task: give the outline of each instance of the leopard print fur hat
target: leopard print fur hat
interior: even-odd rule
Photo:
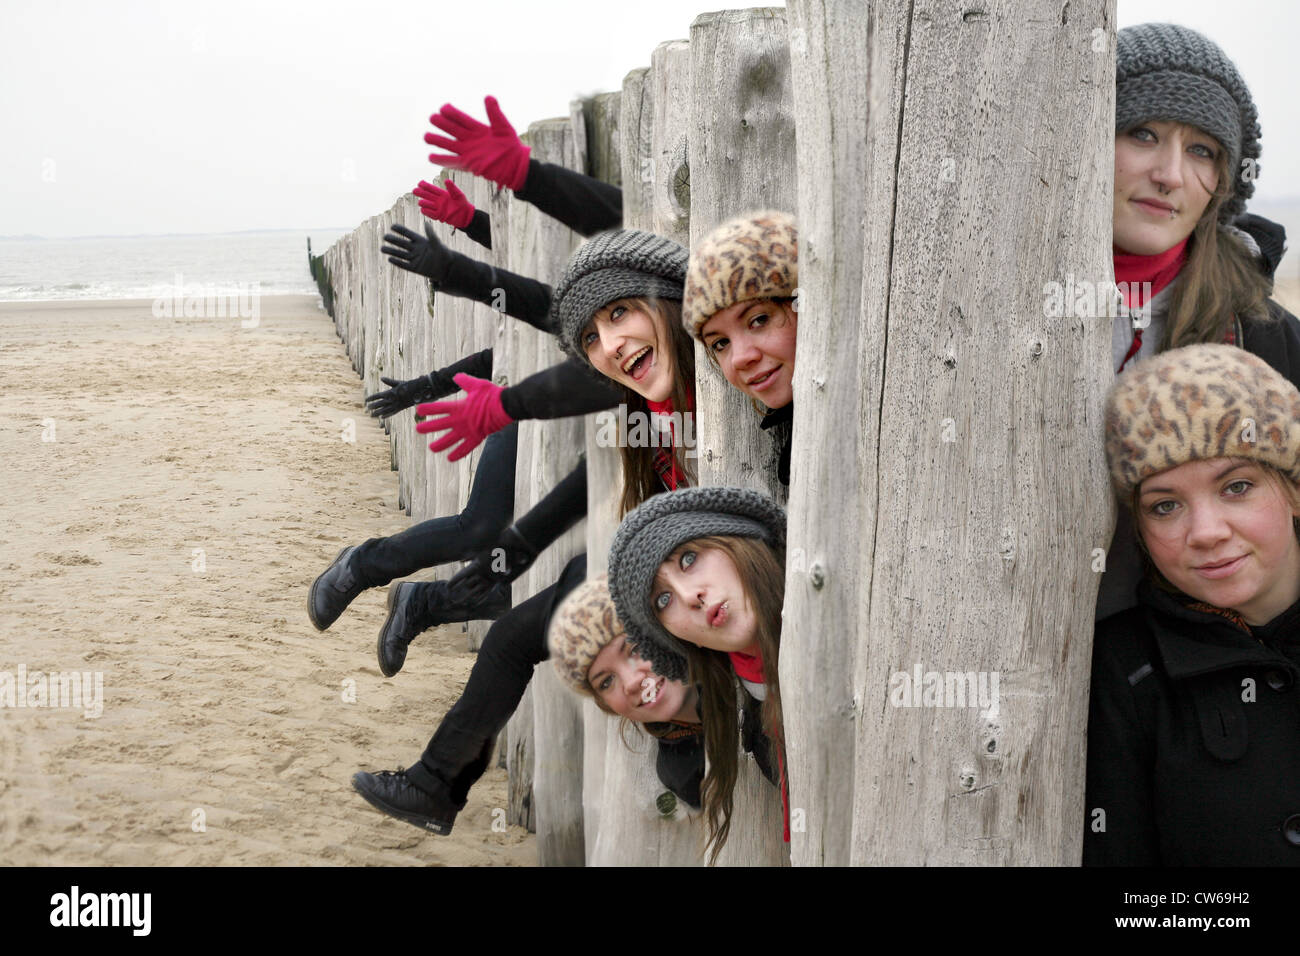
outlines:
[[[729,220],[708,234],[692,251],[687,269],[683,309],[683,324],[691,335],[700,340],[700,329],[716,312],[740,302],[772,298],[791,298],[797,295],[798,272],[797,229],[794,218],[786,213],[770,210],[748,214]]]
[[[593,662],[604,647],[625,633],[611,597],[606,575],[602,575],[582,583],[567,596],[554,613],[548,634],[550,657],[561,680],[577,693],[593,697],[595,693],[588,680],[588,673]],[[674,662],[684,671],[686,662],[680,659]]]
[[[1113,485],[1121,502],[1130,504],[1133,492],[1145,478],[1191,461],[1227,457],[1247,458],[1269,464],[1300,485],[1300,391],[1264,361],[1239,347],[1219,344],[1202,344],[1170,350],[1138,363],[1117,378],[1108,395],[1105,414],[1106,452]]]

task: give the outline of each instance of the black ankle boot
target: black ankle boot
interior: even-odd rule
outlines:
[[[355,567],[355,557],[356,547],[346,547],[340,551],[330,566],[311,584],[307,604],[309,618],[317,630],[324,631],[339,617],[355,597],[368,588],[360,579]]]
[[[357,772],[352,779],[353,788],[374,807],[395,818],[443,836],[450,835],[457,814],[464,804],[457,806],[444,794],[434,794],[417,787],[409,778],[404,770],[373,772]]]
[[[456,602],[450,597],[446,581],[429,582],[403,582],[390,588],[388,599],[388,616],[377,639],[377,654],[380,671],[387,677],[392,677],[402,669],[409,643],[423,631],[442,624],[478,620],[495,620],[511,607],[509,586],[500,586],[492,589],[484,600],[476,602]]]

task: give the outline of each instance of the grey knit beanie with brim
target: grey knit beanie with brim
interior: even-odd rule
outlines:
[[[749,489],[712,487],[686,489],[654,496],[628,514],[614,535],[609,554],[609,590],[619,617],[637,653],[651,663],[657,673],[670,679],[686,679],[684,660],[686,645],[667,631],[659,621],[652,604],[653,581],[660,566],[680,544],[706,536],[731,536],[761,539],[775,548],[784,548],[786,519],[785,510],[769,497]]]
[[[1123,28],[1117,35],[1115,132],[1116,136],[1148,120],[1178,121],[1198,127],[1213,136],[1227,151],[1234,191],[1219,210],[1219,221],[1226,224],[1244,211],[1246,202],[1253,194],[1261,150],[1258,114],[1249,91],[1234,64],[1213,41],[1191,29],[1172,24],[1149,23]]]
[[[561,348],[568,354],[589,364],[579,336],[597,310],[618,299],[635,297],[681,300],[689,255],[687,249],[670,239],[639,230],[615,230],[600,234],[586,242],[573,254],[552,294],[551,321]]]

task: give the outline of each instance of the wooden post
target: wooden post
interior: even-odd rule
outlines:
[[[760,208],[794,209],[796,198],[793,104],[785,12],[779,9],[751,9],[702,14],[692,23],[690,45],[691,79],[691,125],[688,134],[690,238],[694,244],[727,218]],[[699,484],[751,487],[783,500],[786,494],[776,477],[778,449],[772,437],[758,429],[760,419],[746,397],[730,386],[696,343]],[[742,754],[731,835],[718,861],[723,865],[782,865],[788,857],[782,834],[782,809],[778,792],[761,774],[752,758]]]
[[[635,728],[622,735],[618,722],[585,703],[584,822],[587,831],[587,865],[659,866],[699,865],[702,828],[680,805],[671,817],[662,815],[655,801],[665,789],[655,773],[656,743]],[[668,56],[665,48],[687,49],[683,41],[659,45],[652,58],[651,68],[631,71],[624,82],[618,134],[624,201],[624,226],[685,240],[655,214],[665,182],[653,148],[663,130],[655,125],[670,115],[678,116],[679,133],[685,117],[660,107],[662,92],[672,86],[679,88],[689,80],[689,61],[680,55]],[[618,449],[597,444],[598,416],[588,416],[587,434],[589,497],[587,534],[590,578],[607,570],[608,546],[619,523],[618,507],[623,484]]]
[[[1086,694],[1096,584],[1091,549],[1107,545],[1112,518],[1098,414],[1110,378],[1110,321],[1045,317],[1045,284],[1074,276],[1100,282],[1109,277],[1114,52],[1114,3],[994,5],[988,12],[937,3],[790,0],[800,169],[817,171],[800,179],[800,314],[782,678],[793,804],[804,812],[807,826],[793,835],[793,860],[801,864],[1078,864],[1082,836]],[[950,675],[973,677],[983,699],[959,702]],[[939,697],[910,693],[916,672],[939,675]]]
[[[547,865],[581,865],[584,858],[581,807],[581,720],[578,700],[562,685],[551,664],[538,664],[527,695],[510,723],[510,755],[522,758],[510,764],[510,788],[512,805],[531,786],[540,863]],[[582,446],[581,419],[520,422],[516,474],[515,513],[521,516],[576,467]],[[513,271],[553,284],[580,237],[527,204],[513,201],[510,219],[510,261]],[[503,324],[499,343],[505,342],[505,373],[512,384],[563,359],[554,338],[512,319]],[[550,547],[514,585],[515,604],[555,583],[568,560],[582,550],[585,539],[581,524]],[[526,136],[538,159],[576,167],[578,162],[572,125],[567,118],[531,124]],[[527,765],[528,739],[531,743],[533,768]]]

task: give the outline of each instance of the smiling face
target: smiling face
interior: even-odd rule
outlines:
[[[1137,524],[1152,560],[1169,583],[1191,597],[1224,608],[1236,610],[1252,625],[1267,623],[1300,598],[1300,545],[1295,536],[1292,518],[1299,513],[1258,463],[1237,459],[1219,458],[1188,462],[1143,480],[1137,504]]]
[[[714,546],[698,546],[689,541],[675,550],[660,566],[652,586],[651,603],[659,621],[668,632],[678,638],[703,648],[727,652],[757,653],[757,617],[735,564],[727,553]]]
[[[769,299],[737,303],[715,313],[700,329],[701,339],[731,385],[772,409],[784,407],[793,400],[793,378],[796,344],[797,314],[789,303]]]
[[[1191,125],[1167,121],[1149,121],[1115,137],[1113,245],[1122,252],[1139,255],[1153,255],[1164,252],[1188,237],[1205,211],[1218,184],[1222,147],[1214,137]]]
[[[580,334],[579,341],[593,367],[607,377],[631,389],[650,401],[663,402],[671,396],[676,374],[672,335],[665,318],[660,311],[648,308],[634,300],[621,299],[600,308]]]
[[[668,680],[654,672],[649,663],[634,653],[625,633],[619,633],[594,659],[588,671],[588,682],[593,692],[614,714],[639,722],[660,722],[670,720],[684,711],[688,702],[687,688],[682,682]]]

